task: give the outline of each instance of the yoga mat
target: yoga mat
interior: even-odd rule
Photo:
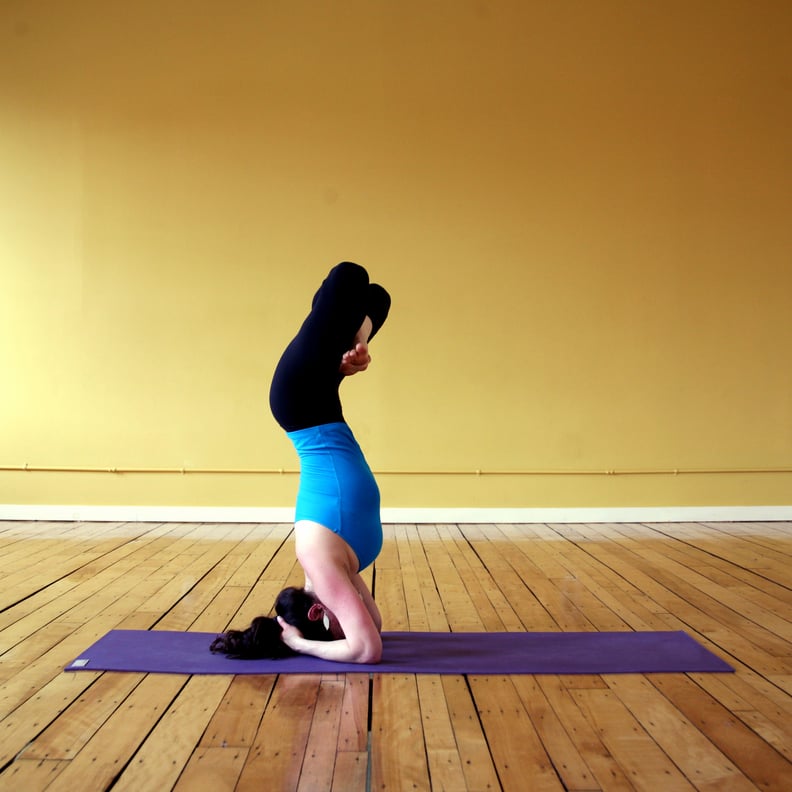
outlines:
[[[503,675],[508,674],[587,674],[677,672],[730,672],[733,668],[682,632],[544,632],[453,633],[399,632],[383,633],[383,658],[381,664],[369,665],[330,662],[303,655],[276,660],[240,660],[210,653],[209,646],[216,633],[116,630],[108,633],[71,663],[65,670],[141,672],[191,674],[251,674],[355,672]]]

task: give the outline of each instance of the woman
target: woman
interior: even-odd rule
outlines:
[[[374,561],[382,547],[379,490],[369,467],[343,415],[338,389],[344,378],[366,370],[371,360],[367,346],[389,315],[390,297],[381,286],[371,283],[364,267],[345,261],[332,269],[313,298],[312,310],[278,362],[270,391],[270,403],[273,415],[293,443],[300,459],[301,473],[295,518],[296,555],[305,574],[304,602],[299,615],[276,604],[281,641],[292,651],[340,662],[375,663],[381,659],[381,616],[360,572]],[[232,631],[218,638],[211,648],[238,656],[278,656],[274,649],[238,638],[255,630],[256,620],[246,632]],[[271,636],[272,628],[259,621],[256,634]]]

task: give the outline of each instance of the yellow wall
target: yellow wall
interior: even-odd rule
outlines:
[[[787,2],[530,2],[526,0],[165,2],[9,1],[0,10],[0,466],[295,469],[294,452],[269,415],[266,398],[271,372],[327,269],[344,258],[360,262],[393,292],[392,317],[374,344],[372,369],[343,386],[347,416],[376,471],[485,471],[486,475],[379,475],[385,506],[591,506],[791,503],[792,475],[781,473],[579,476],[490,475],[494,471],[733,469],[792,467],[792,59],[788,53],[792,8]],[[0,471],[0,503],[290,505],[297,479],[289,474],[104,474]]]

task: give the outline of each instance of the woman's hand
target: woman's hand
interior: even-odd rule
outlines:
[[[371,361],[371,357],[368,351],[368,346],[366,342],[358,342],[353,349],[347,351],[343,354],[339,370],[344,376],[350,376],[366,370]]]
[[[278,616],[277,620],[282,629],[281,640],[291,649],[296,652],[300,652],[300,643],[305,640],[304,637],[299,629],[285,621],[282,617]]]

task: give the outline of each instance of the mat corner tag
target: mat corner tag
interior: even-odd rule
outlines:
[[[83,668],[89,665],[91,659],[87,658],[82,658],[74,661],[71,665],[72,668]]]

